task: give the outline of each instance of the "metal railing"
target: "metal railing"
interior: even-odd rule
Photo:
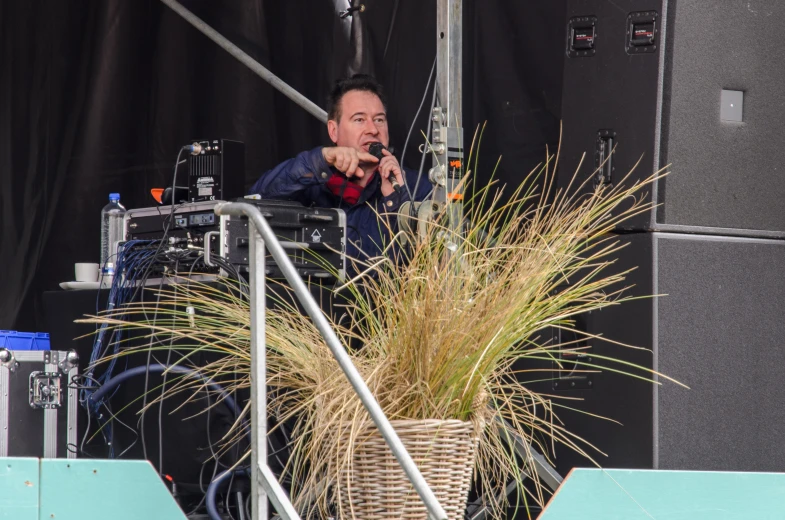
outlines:
[[[270,226],[256,207],[246,203],[218,203],[214,210],[217,215],[245,216],[249,218],[251,325],[251,393],[252,467],[258,470],[252,472],[252,520],[259,520],[268,518],[267,503],[268,497],[282,517],[288,520],[299,520],[299,516],[267,465],[266,433],[267,429],[265,327],[265,244],[304,308],[317,327],[337,361],[424,504],[431,520],[447,520],[447,515],[425,480],[357,369],[353,364],[349,355],[283,249]]]

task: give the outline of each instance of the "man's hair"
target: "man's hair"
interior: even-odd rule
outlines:
[[[327,105],[328,119],[339,121],[341,116],[341,102],[344,95],[351,91],[362,91],[369,92],[376,95],[381,101],[386,111],[387,109],[387,100],[381,85],[376,79],[369,75],[363,74],[355,74],[349,78],[345,78],[338,81],[329,95]]]

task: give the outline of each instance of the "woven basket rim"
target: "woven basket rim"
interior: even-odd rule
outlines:
[[[483,420],[476,421],[470,420],[466,421],[458,419],[393,419],[388,421],[396,432],[407,432],[418,429],[438,431],[442,430],[446,432],[453,430],[471,430],[471,436],[476,440],[481,436],[486,424]],[[381,434],[381,432],[373,421],[369,421],[358,428],[353,422],[346,421],[339,428],[341,432],[340,436],[344,437],[351,432],[357,435],[363,436],[376,433]]]

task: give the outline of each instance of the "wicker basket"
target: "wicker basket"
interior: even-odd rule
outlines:
[[[373,426],[356,436],[351,467],[347,467],[341,472],[336,491],[341,519],[375,520],[382,519],[424,520],[428,517],[425,507],[378,430]],[[472,478],[478,442],[478,433],[474,423],[455,420],[408,420],[404,421],[391,421],[394,428],[450,519],[463,519]],[[340,442],[348,442],[348,434],[344,434]]]

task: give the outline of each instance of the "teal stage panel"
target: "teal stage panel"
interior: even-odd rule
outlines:
[[[39,459],[33,458],[0,458],[0,519],[27,520],[39,520],[39,503],[40,481],[39,476],[40,472]]]
[[[186,520],[184,515],[151,465],[146,461],[89,460],[64,459],[0,458],[0,519],[29,520],[81,520],[98,519],[127,520]]]
[[[540,516],[539,520],[597,520],[785,520],[785,474],[777,473],[710,472],[688,471],[575,469],[567,477]]]

